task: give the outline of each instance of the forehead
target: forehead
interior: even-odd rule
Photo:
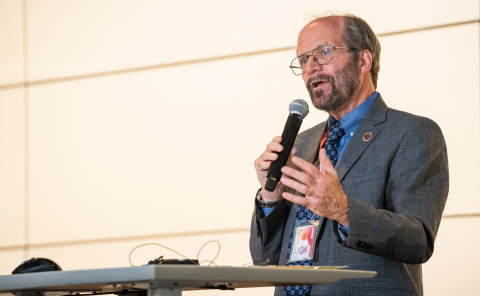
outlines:
[[[320,18],[313,21],[308,24],[303,28],[298,37],[297,51],[297,55],[300,55],[313,49],[320,45],[339,46],[343,46],[342,37],[344,30],[344,25],[343,18],[338,16],[330,17]]]

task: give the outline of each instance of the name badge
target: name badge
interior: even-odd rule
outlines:
[[[294,233],[289,261],[290,262],[295,262],[308,260],[312,260],[313,258],[315,243],[316,229],[319,223],[319,220],[313,220],[309,221],[296,221],[294,231]]]

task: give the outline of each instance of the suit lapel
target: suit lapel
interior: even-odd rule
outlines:
[[[349,142],[336,167],[337,174],[340,181],[341,182],[350,169],[371,143],[373,143],[376,137],[381,131],[381,129],[375,126],[386,121],[387,106],[379,94],[376,100],[360,123],[353,136]],[[368,133],[373,134],[369,140],[364,140],[364,136]]]

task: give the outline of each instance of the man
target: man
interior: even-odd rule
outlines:
[[[282,152],[281,137],[275,137],[254,164],[261,187],[257,194],[250,241],[250,249],[255,264],[348,266],[349,269],[378,271],[376,278],[343,280],[333,284],[318,286],[277,287],[274,295],[423,295],[421,265],[432,256],[435,240],[448,192],[448,169],[446,145],[440,129],[432,120],[388,108],[376,88],[379,69],[380,43],[367,23],[353,15],[321,17],[309,23],[299,34],[297,50],[298,58],[293,61],[291,67],[295,74],[302,76],[315,107],[329,113],[329,119],[298,135],[289,165],[283,168],[281,181],[272,193],[264,189],[268,169],[277,156],[275,152]],[[311,221],[319,221],[315,230],[314,251],[311,259],[295,261],[297,243],[306,237],[294,237],[294,232],[301,233],[301,226]],[[308,253],[309,249],[298,243]]]

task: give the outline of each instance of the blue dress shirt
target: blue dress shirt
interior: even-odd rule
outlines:
[[[360,123],[378,96],[378,92],[375,91],[368,99],[349,113],[342,118],[340,122],[345,131],[345,135],[341,138],[339,146],[338,159],[337,164],[339,163],[340,159],[348,144],[350,140],[354,134]],[[341,226],[339,222],[339,232],[344,242],[346,240],[348,233],[348,227]],[[262,208],[266,218],[275,208]],[[329,116],[327,123],[327,129],[336,121],[333,117]]]

